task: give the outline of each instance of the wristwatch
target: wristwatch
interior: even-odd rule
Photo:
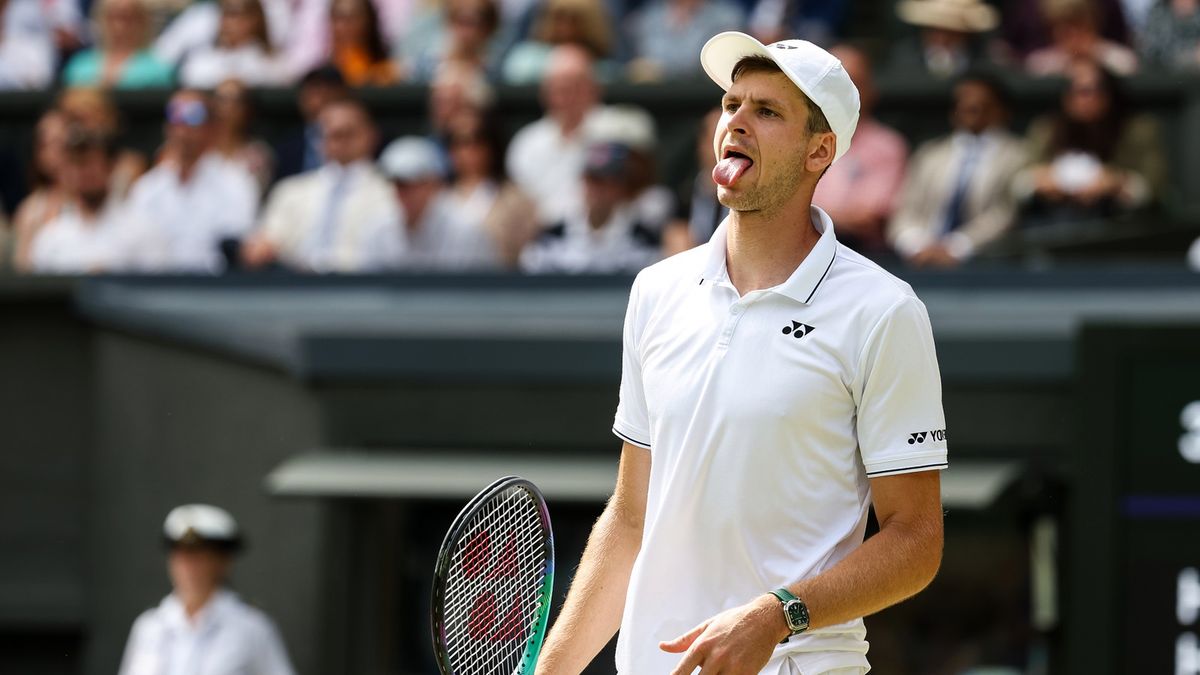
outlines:
[[[809,628],[809,614],[808,609],[804,602],[795,596],[785,588],[779,588],[771,592],[781,603],[786,622],[790,631],[789,636],[782,642],[786,642],[790,637],[801,633]]]

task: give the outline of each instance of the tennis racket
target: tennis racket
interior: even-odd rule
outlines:
[[[552,529],[545,500],[534,484],[520,477],[505,477],[490,485],[469,501],[453,522],[439,551],[434,574],[431,620],[435,655],[442,675],[532,675],[544,639],[553,591],[554,553]]]

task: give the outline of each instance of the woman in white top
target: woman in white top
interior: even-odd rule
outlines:
[[[284,62],[274,52],[269,39],[266,15],[259,0],[221,0],[219,29],[214,44],[192,53],[185,59],[180,71],[180,80],[183,86],[191,88],[212,89],[224,80],[235,78],[252,87],[277,86],[289,84],[289,77]]]

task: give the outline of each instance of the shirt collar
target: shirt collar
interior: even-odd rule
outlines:
[[[836,257],[837,243],[833,223],[829,216],[819,207],[812,205],[810,210],[812,223],[821,235],[816,244],[787,280],[779,285],[767,290],[790,298],[803,304],[810,304],[818,287],[830,270]],[[728,217],[716,230],[710,242],[709,256],[699,283],[729,279],[726,263]]]
[[[174,593],[166,596],[160,604],[160,610],[164,617],[165,623],[175,630],[200,632],[208,629],[218,624],[236,599],[237,595],[226,589],[218,589],[203,608],[197,613],[195,623],[189,621],[183,604]]]

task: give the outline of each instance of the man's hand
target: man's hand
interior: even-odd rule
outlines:
[[[925,268],[950,268],[959,266],[962,262],[948,251],[945,245],[938,243],[926,247],[911,257],[908,262],[913,266]]]
[[[723,675],[756,675],[768,662],[776,645],[790,634],[779,601],[771,595],[763,595],[748,604],[728,610],[704,622],[686,634],[670,641],[660,643],[660,649],[672,653],[685,653],[682,659],[670,675],[691,675],[696,668],[701,668],[701,674],[716,673]]]

